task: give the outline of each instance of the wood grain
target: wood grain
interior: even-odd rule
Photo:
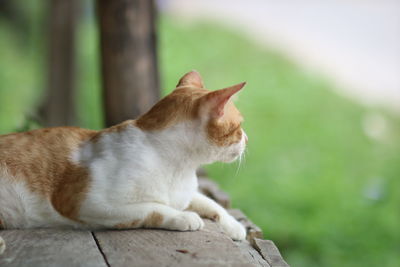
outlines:
[[[222,230],[214,223],[206,220],[206,227],[204,230],[192,232],[182,232],[159,230],[139,230],[103,231],[95,232],[95,235],[99,242],[101,249],[106,256],[110,266],[198,266],[259,266],[243,255],[241,249],[238,244],[222,233]]]
[[[254,246],[257,250],[270,265],[272,267],[289,267],[289,266],[283,259],[279,251],[275,245],[271,240],[264,240],[256,238],[254,238]]]
[[[264,267],[271,267],[269,264],[253,246],[247,241],[242,241],[244,242],[237,242],[238,247],[240,248],[243,256],[247,260],[257,266]]]
[[[98,249],[90,231],[86,231],[68,230],[33,229],[29,230],[4,230],[0,232],[7,245],[7,249],[0,257],[0,267],[31,267],[64,266],[68,267],[81,266],[93,266],[106,267],[103,257]]]
[[[282,258],[278,250],[272,241],[253,238],[251,243],[247,241],[239,242],[234,242],[225,234],[217,223],[205,219],[206,225],[204,230],[192,232],[182,232],[151,229],[127,230],[111,230],[97,231],[92,233],[88,231],[40,229],[32,230],[5,230],[0,233],[7,243],[7,248],[4,254],[0,256],[0,267],[7,267],[22,266],[103,266],[111,267],[134,266],[244,266],[285,267],[289,266]],[[240,212],[234,212],[235,216],[243,221],[245,216]]]

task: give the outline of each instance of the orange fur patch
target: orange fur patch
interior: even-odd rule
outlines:
[[[125,229],[136,228],[140,227],[140,222],[142,221],[138,220],[135,220],[129,223],[123,223],[115,225],[114,228],[121,229]]]
[[[157,212],[152,212],[144,219],[143,224],[143,226],[147,228],[153,228],[158,227],[162,224],[163,220],[163,215]]]
[[[209,218],[214,221],[217,222],[221,221],[220,220],[220,218],[219,214],[215,213],[213,213],[209,215]]]
[[[237,143],[241,140],[242,136],[241,121],[242,123],[243,119],[240,113],[230,100],[225,107],[224,115],[220,118],[216,119],[212,119],[208,122],[207,129],[208,136],[210,140],[214,143],[219,146],[228,146]]]
[[[179,87],[173,91],[173,92],[162,99],[146,113],[136,120],[136,124],[140,129],[150,131],[164,129],[173,124],[196,118],[198,116],[199,106],[199,99],[203,96],[210,92],[205,89],[185,87]]]
[[[114,228],[121,229],[126,229],[143,227],[148,228],[155,228],[160,227],[163,221],[163,215],[157,212],[154,211],[149,214],[146,217],[143,221],[141,220],[135,220],[131,222],[127,223],[121,223],[114,226]]]
[[[36,192],[43,197],[48,199],[59,213],[68,218],[76,220],[80,205],[87,191],[90,182],[90,178],[86,169],[71,162],[70,156],[79,146],[84,141],[90,139],[98,132],[74,127],[56,127],[30,131],[22,133],[17,133],[0,136],[0,169],[10,174],[9,178],[19,181],[24,181],[32,192]]]

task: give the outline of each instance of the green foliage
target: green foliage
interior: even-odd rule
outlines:
[[[0,63],[0,134],[9,132],[18,128],[23,128],[26,123],[26,116],[30,116],[32,112],[32,102],[38,101],[41,91],[39,87],[42,75],[41,62],[37,53],[35,54],[32,47],[36,47],[37,51],[41,49],[30,39],[30,46],[26,46],[20,43],[20,39],[13,33],[12,29],[8,27],[0,21],[0,30],[1,34],[0,43],[1,58]]]
[[[164,85],[171,91],[179,76],[191,69],[196,69],[202,74],[208,88],[217,89],[246,80],[248,84],[241,94],[237,103],[245,118],[244,128],[249,136],[248,152],[242,166],[218,164],[208,167],[209,172],[232,197],[234,207],[239,207],[264,230],[265,237],[275,241],[290,264],[294,266],[399,266],[398,253],[400,246],[399,214],[400,162],[400,137],[399,119],[377,111],[388,121],[390,136],[381,142],[369,139],[363,131],[363,121],[370,111],[333,93],[331,85],[315,74],[307,72],[291,63],[280,55],[260,48],[238,35],[212,25],[189,25],[169,20],[162,20],[160,28],[161,40],[160,51]]]

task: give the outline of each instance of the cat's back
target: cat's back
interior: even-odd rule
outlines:
[[[86,139],[90,138],[95,135],[96,135],[97,131],[76,127],[54,127],[50,128],[45,128],[33,130],[25,132],[12,133],[3,135],[0,135],[0,154],[3,149],[11,149],[20,146],[38,145],[42,144],[47,145],[63,145],[69,146],[76,142],[79,142]],[[63,141],[61,142],[57,144],[58,141]]]
[[[17,159],[20,161],[31,159],[35,157],[39,157],[43,159],[47,156],[53,155],[57,157],[63,155],[78,147],[80,143],[91,138],[96,135],[97,131],[85,129],[77,127],[54,127],[52,128],[46,128],[29,131],[28,132],[14,133],[4,135],[0,135],[0,161],[4,161],[6,159]]]
[[[82,142],[91,138],[97,133],[96,131],[84,129],[76,127],[54,127],[34,130],[20,133],[15,133],[4,135],[0,135],[0,170],[4,173],[6,170],[8,178],[22,178],[30,180],[35,178],[35,176],[41,176],[48,175],[62,170],[69,160],[73,151],[77,149]],[[1,180],[6,175],[0,175]]]

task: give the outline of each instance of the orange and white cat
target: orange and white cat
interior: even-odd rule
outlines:
[[[244,240],[246,233],[245,228],[214,201],[198,192],[196,169],[201,165],[217,161],[231,162],[240,157],[244,150],[247,142],[247,136],[241,127],[242,117],[231,100],[231,96],[240,90],[246,83],[241,83],[221,90],[211,91],[205,89],[200,75],[193,70],[182,77],[174,91],[162,99],[146,113],[135,120],[126,121],[113,127],[98,131],[72,127],[48,128],[0,136],[0,228],[70,227],[95,229],[100,228],[159,228],[182,231],[191,231],[201,229],[204,225],[200,216],[218,221],[228,235],[235,240]],[[0,252],[4,251],[6,245],[0,237]]]

